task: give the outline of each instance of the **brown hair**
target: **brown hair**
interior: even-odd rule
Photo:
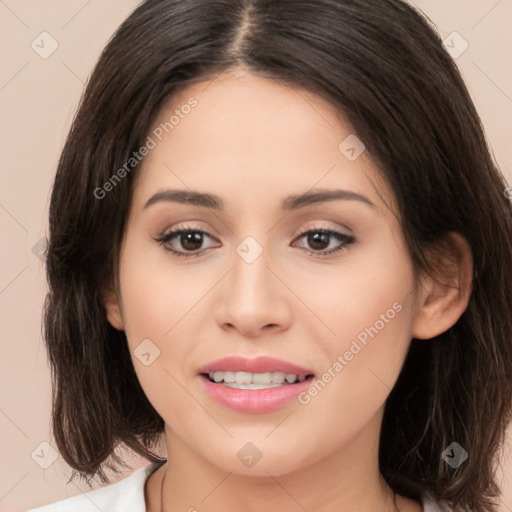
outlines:
[[[108,324],[100,290],[115,279],[136,168],[99,200],[94,193],[141,147],[162,103],[183,87],[239,65],[267,78],[298,85],[330,101],[350,122],[394,192],[407,244],[417,271],[430,269],[428,254],[450,232],[458,232],[468,240],[474,257],[475,277],[469,305],[455,326],[432,340],[413,340],[402,371],[387,401],[381,433],[379,461],[382,474],[394,490],[415,500],[426,493],[445,500],[457,511],[489,512],[500,493],[495,477],[498,452],[511,416],[512,392],[512,235],[511,206],[505,195],[506,184],[488,149],[481,123],[460,74],[428,20],[401,0],[146,0],[124,21],[107,45],[90,77],[60,159],[51,196],[47,264],[49,288],[44,312],[44,334],[52,370],[53,389],[52,430],[63,459],[84,478],[96,476],[108,481],[103,469],[124,463],[113,452],[119,442],[152,461],[161,460],[151,451],[165,425],[144,394],[135,373],[124,334]],[[468,460],[453,470],[440,455],[455,440],[470,454]]]

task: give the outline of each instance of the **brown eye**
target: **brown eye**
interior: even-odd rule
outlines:
[[[336,231],[324,229],[313,229],[301,233],[297,239],[304,239],[311,250],[305,249],[313,255],[332,255],[344,249],[355,242],[355,238]],[[326,250],[329,246],[334,240],[334,249]]]
[[[194,229],[189,228],[185,229],[180,229],[172,230],[154,239],[171,252],[177,256],[186,257],[193,257],[197,256],[196,252],[202,252],[205,237],[212,238],[208,233],[200,229]]]
[[[203,234],[196,232],[185,232],[178,235],[178,240],[181,245],[185,250],[190,251],[194,251],[200,249],[202,245],[203,241]]]

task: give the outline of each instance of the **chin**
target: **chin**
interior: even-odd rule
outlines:
[[[254,476],[268,478],[272,476],[276,477],[295,472],[315,463],[321,456],[310,454],[305,459],[302,447],[311,436],[305,432],[303,440],[287,439],[292,442],[287,446],[279,439],[264,439],[267,431],[263,434],[252,436],[248,431],[247,435],[238,436],[226,444],[212,442],[208,451],[202,454],[211,464],[224,471],[240,475]],[[216,449],[212,450],[213,445]]]

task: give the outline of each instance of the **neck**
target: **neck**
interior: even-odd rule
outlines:
[[[276,468],[272,471],[262,470],[258,476],[225,470],[203,458],[166,427],[166,437],[169,455],[168,460],[156,473],[152,485],[148,482],[146,495],[148,512],[168,512],[175,510],[210,512],[221,510],[227,512],[236,511],[255,512],[269,507],[284,512],[295,512],[298,506],[309,511],[329,511],[346,510],[396,512],[394,494],[381,476],[378,466],[378,442],[370,442],[376,436],[368,436],[363,432],[351,440],[343,447],[310,465],[282,475]],[[417,503],[397,497],[398,509],[416,512],[423,510]]]

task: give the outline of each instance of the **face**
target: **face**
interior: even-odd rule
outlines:
[[[147,397],[165,421],[169,453],[180,444],[210,464],[235,473],[281,475],[309,466],[336,454],[354,458],[357,443],[377,443],[384,403],[399,374],[414,330],[418,301],[415,277],[397,216],[389,207],[394,197],[365,151],[355,158],[360,149],[349,125],[330,104],[312,94],[238,71],[190,87],[176,96],[161,111],[148,140],[150,148],[138,173],[121,253],[119,273],[120,301],[108,307],[109,322],[126,332],[135,370]],[[210,380],[201,373],[227,372],[216,376],[228,380],[252,371],[267,390],[239,390]],[[191,203],[170,193],[175,190],[213,195],[215,200]],[[281,373],[298,374],[302,383],[280,383]],[[264,464],[245,464],[243,458],[260,453]],[[230,356],[242,358],[231,363],[214,361]],[[340,191],[329,198],[311,194]],[[280,361],[256,360],[264,355]],[[273,387],[268,388],[269,372]]]

